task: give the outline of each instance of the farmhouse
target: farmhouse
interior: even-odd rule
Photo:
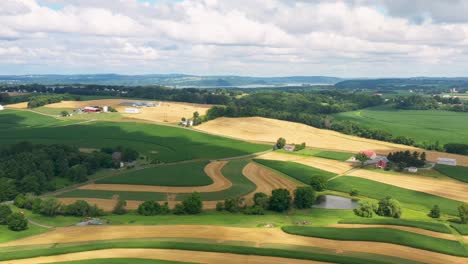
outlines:
[[[0,111],[3,110],[4,110],[4,108],[1,104],[0,106]]]
[[[457,163],[456,159],[446,158],[437,158],[437,162],[435,163],[439,164],[452,166],[456,166],[457,164]]]
[[[381,157],[380,159],[379,157],[378,163],[377,161],[376,167],[379,168],[383,169],[387,167],[389,160],[388,161],[387,157]]]

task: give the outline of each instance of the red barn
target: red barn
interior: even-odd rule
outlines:
[[[369,150],[363,150],[365,151],[360,151],[360,153],[365,154],[368,158],[372,160],[376,158],[377,155],[376,152]]]
[[[382,169],[387,167],[387,162],[383,160],[379,160],[376,166],[379,168],[383,168]]]

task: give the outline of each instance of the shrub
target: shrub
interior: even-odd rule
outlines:
[[[188,214],[196,214],[201,213],[203,206],[203,205],[200,194],[196,192],[195,192],[181,202],[184,208],[184,211]]]
[[[162,213],[162,209],[160,204],[154,201],[150,200],[151,201],[146,201],[142,203],[139,205],[137,210],[138,214],[142,215],[147,216],[157,215]]]
[[[99,208],[95,205],[91,206],[90,204],[83,200],[78,200],[75,202],[65,207],[65,215],[77,216],[81,217],[90,216],[100,216],[104,214],[103,210]]]
[[[353,188],[350,192],[349,195],[352,196],[358,196],[359,195],[359,191],[358,190]]]
[[[430,211],[429,216],[432,218],[440,218],[440,209],[438,205],[434,205],[432,209]]]
[[[20,213],[12,213],[7,219],[8,227],[10,230],[15,231],[19,231],[26,230],[28,227],[28,222],[24,215]]]
[[[173,210],[173,213],[177,215],[182,215],[186,213],[183,204],[179,203],[180,204],[176,204]]]
[[[38,214],[36,213],[40,213],[42,201],[40,198],[36,198],[33,200],[32,207],[32,212]]]
[[[386,197],[386,198],[381,199],[378,204],[377,214],[383,216],[387,216],[395,218],[400,218],[402,214],[402,210],[400,205],[398,201],[390,197]]]
[[[281,149],[286,145],[286,139],[285,139],[281,137],[277,140],[275,147],[276,145],[276,148]]]
[[[326,177],[322,175],[317,175],[319,176],[312,177],[310,184],[314,190],[318,191],[322,191],[326,189],[328,184],[327,179]]]
[[[270,197],[269,204],[269,209],[274,211],[281,212],[285,211],[289,209],[291,204],[291,197],[290,192],[286,189],[276,189],[272,191],[272,196]]]
[[[314,189],[311,187],[298,187],[294,192],[294,204],[296,208],[300,209],[311,208],[313,204],[314,204],[316,199],[316,195]]]
[[[244,206],[244,198],[240,197],[236,197],[238,198],[229,198],[224,201],[224,209],[230,212],[237,212],[241,210]]]
[[[55,198],[48,198],[41,202],[41,206],[39,212],[41,214],[47,216],[55,216],[59,214],[62,207],[62,204]]]
[[[376,204],[374,202],[366,200],[363,201],[359,203],[359,207],[354,209],[353,212],[358,216],[371,218],[372,217],[374,212],[378,209]]]
[[[12,213],[12,211],[10,207],[6,205],[0,205],[0,225],[4,225],[7,224],[7,220],[8,218]]]
[[[461,204],[458,208],[459,215],[460,219],[460,222],[463,224],[467,224],[468,222],[468,203],[463,203],[465,204]]]
[[[127,204],[127,202],[125,200],[119,199],[112,211],[115,214],[122,215],[126,213],[128,211],[125,208]]]
[[[268,195],[262,192],[258,192],[256,193],[255,193],[253,198],[254,204],[263,208],[264,209],[268,209],[269,199]]]
[[[246,208],[244,211],[244,214],[251,215],[264,215],[264,208],[260,206],[256,205],[254,205],[254,206]]]

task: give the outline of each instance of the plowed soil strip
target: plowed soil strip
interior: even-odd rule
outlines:
[[[276,173],[261,166],[252,162],[246,165],[241,173],[254,183],[257,187],[254,193],[247,195],[247,198],[252,198],[255,192],[263,192],[269,195],[271,194],[272,190],[280,188],[288,189],[291,193],[300,185],[292,181],[281,176]]]
[[[399,174],[386,174],[373,171],[359,169],[352,171],[348,175],[375,181],[399,187],[422,192],[460,201],[468,202],[468,184],[449,179],[434,179],[422,176],[411,175],[411,176]]]
[[[202,238],[227,241],[239,241],[254,242],[260,244],[273,243],[317,247],[335,250],[338,252],[349,251],[379,254],[398,257],[426,263],[449,263],[464,264],[467,262],[467,258],[453,256],[394,244],[374,242],[354,241],[341,241],[309,237],[290,235],[285,233],[279,229],[259,229],[212,226],[178,225],[171,226],[94,226],[57,228],[50,232],[14,241],[2,244],[0,246],[15,246],[77,242],[81,242],[103,240],[141,238]]]
[[[369,224],[371,225],[363,224],[334,224],[328,226],[330,227],[343,228],[372,228],[376,227],[377,228],[385,228],[406,231],[423,235],[435,237],[450,240],[457,240],[457,239],[453,234],[449,234],[443,233],[412,227],[401,226],[391,225],[377,225]]]
[[[222,191],[227,189],[231,187],[232,183],[227,179],[223,176],[221,171],[224,166],[227,162],[225,161],[215,161],[217,162],[212,162],[207,165],[204,170],[207,175],[213,180],[213,184],[205,186],[189,187],[175,187],[161,186],[139,185],[115,184],[89,184],[79,187],[79,189],[92,190],[121,191],[130,191],[153,192],[180,193],[203,192],[209,192]]]
[[[99,250],[51,256],[0,262],[0,264],[28,264],[49,263],[71,261],[77,261],[93,259],[131,258],[161,260],[197,263],[218,264],[218,263],[233,264],[243,263],[258,264],[263,264],[267,263],[272,264],[282,264],[286,263],[297,264],[320,264],[325,262],[290,259],[285,258],[236,254],[207,252],[178,250],[156,249],[106,249],[102,250]]]

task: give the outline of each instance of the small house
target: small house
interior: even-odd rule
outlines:
[[[418,172],[418,168],[416,167],[409,167],[408,170],[408,172],[413,173],[417,173]]]
[[[383,169],[387,167],[388,162],[387,162],[383,160],[379,160],[377,164],[376,163],[376,167]]]
[[[295,150],[295,145],[293,144],[288,144],[286,145],[282,148],[286,151],[287,151],[291,152]]]
[[[437,158],[437,162],[435,163],[439,164],[452,166],[456,166],[457,164],[457,163],[456,159],[448,158]]]

